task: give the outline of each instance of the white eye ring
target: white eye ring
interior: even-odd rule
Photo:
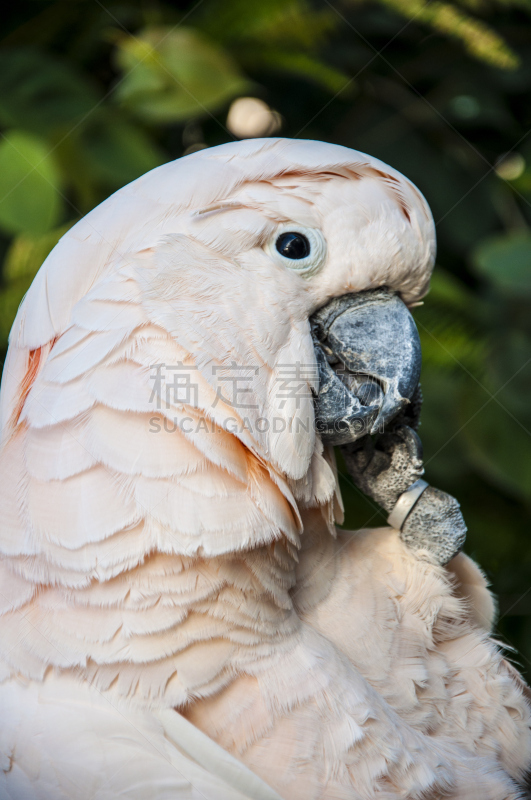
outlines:
[[[293,221],[278,227],[266,246],[266,251],[277,263],[307,277],[318,271],[324,263],[327,251],[326,242],[320,230],[303,226]],[[287,233],[299,234],[307,240],[310,248],[309,254],[302,258],[290,258],[283,255],[277,248],[277,243],[282,235]]]

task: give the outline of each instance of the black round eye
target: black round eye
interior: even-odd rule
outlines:
[[[276,248],[279,253],[286,258],[298,260],[307,257],[310,253],[311,249],[309,240],[303,234],[295,232],[287,232],[280,234],[276,241]]]

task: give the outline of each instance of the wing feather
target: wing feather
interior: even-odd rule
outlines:
[[[0,796],[8,798],[34,798],[38,800],[94,800],[118,800],[125,797],[133,800],[220,800],[280,800],[279,796],[261,779],[173,710],[161,712],[156,716],[72,679],[48,677],[44,683],[28,685],[4,684],[0,689],[0,708],[3,721],[1,747],[6,762],[0,772]]]
[[[141,305],[137,303],[116,301],[112,299],[93,299],[89,296],[75,306],[72,317],[74,323],[81,328],[90,331],[104,332],[126,328],[130,331],[150,322]]]
[[[122,413],[99,403],[87,417],[86,446],[104,465],[125,474],[142,474],[148,477],[160,477],[183,476],[200,468],[207,469],[208,461],[179,430],[164,426],[162,417],[139,412]]]
[[[117,347],[127,339],[131,331],[126,327],[117,327],[110,330],[91,332],[85,337],[80,337],[79,341],[71,346],[64,352],[53,358],[49,358],[43,370],[42,376],[44,380],[55,383],[64,384],[87,373],[103,361]]]
[[[86,543],[100,541],[139,521],[142,515],[135,501],[130,485],[118,474],[98,464],[92,468],[63,480],[42,481],[36,478],[29,478],[27,511],[30,525],[43,540],[59,544],[69,549],[75,549]]]
[[[39,428],[65,422],[74,419],[93,406],[97,400],[88,391],[87,378],[83,376],[62,385],[47,382],[39,375],[29,393],[20,417],[20,421],[32,428]]]
[[[98,462],[93,450],[85,444],[87,437],[85,430],[86,426],[86,419],[78,417],[76,422],[69,421],[55,425],[37,428],[31,427],[27,430],[25,449],[25,462],[29,475],[43,482],[54,480],[63,480],[94,467]]]

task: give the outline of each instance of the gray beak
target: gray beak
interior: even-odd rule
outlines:
[[[381,431],[410,401],[418,385],[421,365],[421,348],[417,328],[409,311],[399,296],[385,288],[336,298],[315,313],[310,320],[319,374],[319,389],[316,399],[316,427],[323,441],[328,444],[339,445],[351,442],[366,434]]]

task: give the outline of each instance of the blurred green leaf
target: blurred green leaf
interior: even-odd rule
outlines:
[[[462,457],[459,412],[459,396],[464,376],[456,371],[450,372],[441,370],[437,365],[425,364],[422,369],[421,378],[421,386],[423,402],[419,433],[423,442],[426,479],[434,485],[445,485],[450,492],[458,481],[460,485],[470,468]]]
[[[304,53],[272,50],[259,53],[257,57],[261,64],[280,72],[288,72],[319,84],[331,92],[336,93],[347,88],[351,82],[348,76],[342,72],[328,65],[321,60]]]
[[[140,127],[109,113],[96,115],[80,132],[77,144],[80,156],[96,180],[101,180],[117,188],[133,180],[167,160],[164,156]]]
[[[531,295],[531,233],[525,232],[520,232],[507,235],[503,235],[492,237],[481,243],[472,253],[472,263],[480,274],[486,277],[495,284],[497,288],[505,293],[518,295],[519,294]]]
[[[46,258],[58,241],[73,225],[74,220],[40,236],[21,235],[13,239],[4,259],[4,279],[9,282],[22,279],[31,281]]]
[[[433,302],[443,304],[457,312],[468,312],[473,301],[473,297],[471,293],[464,284],[455,277],[441,267],[437,267],[434,272],[430,281],[429,300],[424,302],[423,306],[427,301],[429,306]]]
[[[29,48],[5,49],[0,51],[0,124],[9,127],[20,127],[31,130],[41,135],[75,121],[89,113],[98,102],[99,95],[87,77],[78,74],[71,64],[64,64],[49,55],[28,47]]]
[[[463,432],[467,445],[466,456],[474,467],[491,483],[512,495],[528,501],[531,499],[531,430],[512,413],[505,391],[489,392],[477,385],[469,385],[462,396],[460,407]]]
[[[531,339],[529,334],[517,328],[509,327],[504,319],[501,329],[491,331],[491,339],[493,339],[492,350],[488,365],[488,379],[491,385],[502,388],[503,395],[502,402],[508,409],[523,425],[531,430],[531,405],[529,401],[531,394]],[[527,315],[530,309],[526,307]]]
[[[37,234],[45,232],[56,224],[61,214],[62,206],[60,192],[60,175],[53,156],[49,152],[49,147],[45,141],[31,134],[21,131],[12,131],[0,140],[0,227],[10,233],[24,232]]]
[[[304,0],[263,0],[259,3],[250,3],[246,0],[211,0],[207,7],[201,9],[202,13],[200,20],[201,28],[211,36],[224,42],[235,42],[252,43],[261,47],[275,45],[283,47],[283,52],[292,52],[300,48],[306,49],[315,47],[325,41],[327,36],[340,23],[340,18],[331,7],[317,8]]]
[[[425,0],[377,0],[383,5],[399,13],[409,19],[427,24],[439,33],[460,40],[470,53],[476,57],[499,68],[506,69],[515,69],[519,64],[518,56],[499,34],[481,20],[470,16],[454,5],[448,2],[425,2]]]
[[[477,313],[477,300],[459,280],[441,268],[436,268],[432,277],[430,291],[422,306],[414,310],[414,315],[421,339],[424,366],[452,372],[481,374],[488,349],[485,335],[480,329],[475,317]]]
[[[4,261],[4,280],[6,285],[0,295],[0,336],[6,339],[21,301],[41,265],[59,240],[74,223],[72,221],[64,225],[39,236],[21,235],[14,238],[6,254]]]
[[[117,35],[116,61],[123,74],[122,80],[117,86],[116,99],[138,116],[151,124],[186,120],[205,113],[217,111],[231,98],[246,91],[250,86],[229,55],[217,45],[195,31],[187,28],[149,27],[137,36]]]

